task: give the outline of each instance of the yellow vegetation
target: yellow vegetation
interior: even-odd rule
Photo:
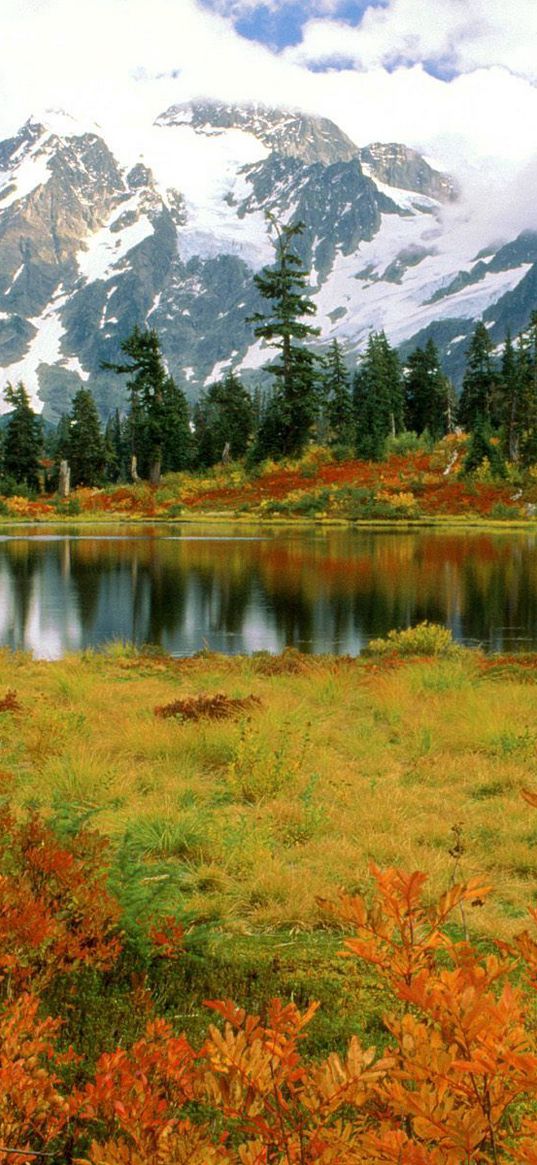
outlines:
[[[537,788],[537,672],[489,675],[477,654],[460,650],[426,659],[383,656],[357,660],[295,656],[236,658],[203,655],[190,661],[147,655],[116,645],[112,650],[51,663],[0,652],[0,697],[14,690],[20,709],[0,712],[3,775],[19,805],[37,804],[54,817],[88,819],[147,866],[147,875],[166,882],[170,909],[179,901],[198,917],[218,921],[228,931],[262,930],[285,926],[307,929],[327,924],[315,900],[332,895],[339,885],[352,893],[367,886],[369,860],[428,872],[431,895],[448,887],[458,860],[457,877],[485,872],[497,890],[486,904],[473,910],[470,925],[477,932],[504,936],[519,928],[527,906],[534,900],[537,865],[537,812],[522,799],[522,788]],[[245,713],[223,721],[158,718],[153,709],[180,699],[223,692],[234,700],[257,697]],[[462,827],[464,853],[454,857],[454,827]]]

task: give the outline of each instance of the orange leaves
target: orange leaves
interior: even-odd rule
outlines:
[[[148,936],[152,944],[154,953],[160,957],[172,960],[177,959],[184,949],[184,927],[170,914],[159,919],[159,924],[149,927]]]
[[[102,1055],[97,1065],[94,1080],[74,1097],[74,1104],[80,1120],[98,1121],[109,1137],[120,1134],[141,1155],[140,1160],[159,1160],[158,1154],[171,1133],[178,1128],[182,1107],[195,1096],[195,1053],[184,1036],[175,1036],[169,1024],[160,1019],[148,1024],[144,1038],[136,1042],[128,1051],[121,1049]],[[100,1161],[99,1151],[91,1160]],[[118,1162],[124,1158],[117,1156],[110,1159]],[[126,1156],[126,1160],[135,1162],[136,1158]]]
[[[356,930],[356,937],[346,940],[347,951],[375,965],[397,995],[411,984],[416,973],[431,968],[436,950],[453,946],[442,929],[452,912],[466,902],[480,902],[490,888],[483,885],[481,879],[472,879],[468,883],[453,886],[433,906],[423,902],[423,890],[427,876],[420,872],[409,874],[392,867],[382,872],[372,863],[371,870],[377,886],[377,896],[369,909],[361,896],[342,896],[338,904],[324,904],[327,909]]]
[[[242,713],[260,705],[260,701],[256,696],[252,695],[242,698],[229,697],[224,693],[214,693],[182,698],[165,705],[155,707],[154,715],[162,719],[173,717],[185,720],[192,720],[209,719],[220,720],[239,717]]]
[[[525,990],[519,985],[518,964],[537,982],[537,943],[529,931],[485,957],[468,942],[455,942],[446,932],[454,912],[489,893],[481,878],[451,887],[435,902],[427,900],[425,875],[372,866],[373,900],[348,896],[329,908],[355,932],[345,943],[347,954],[358,956],[374,967],[391,998],[385,1024],[389,1043],[382,1056],[353,1037],[348,1046],[313,1064],[302,1049],[317,1003],[303,1009],[275,998],[256,1016],[229,999],[207,1003],[215,1018],[199,1051],[164,1019],[152,1019],[140,1040],[100,1055],[93,1076],[70,1090],[56,1046],[60,1021],[40,1018],[38,997],[22,993],[25,982],[48,988],[51,976],[87,965],[106,970],[117,951],[117,911],[105,890],[105,851],[93,835],[82,835],[76,843],[62,846],[35,816],[18,825],[5,811],[0,849],[0,958],[10,1007],[0,1014],[0,1165],[14,1159],[1,1148],[19,1149],[21,1163],[30,1165],[31,1154],[49,1146],[55,1165],[435,1165],[537,1165],[537,1037]],[[173,959],[183,951],[183,928],[172,918],[163,918],[148,932],[153,948],[147,957],[154,970],[154,953]],[[140,970],[139,1015],[148,1001],[151,975]],[[73,1007],[82,1005],[73,993]]]
[[[17,1147],[21,1151],[17,1158],[22,1164],[36,1160],[30,1150],[39,1150],[54,1140],[65,1127],[69,1117],[69,1104],[59,1091],[59,1078],[52,1065],[55,1052],[55,1042],[60,1022],[49,1019],[43,1021],[38,1018],[39,999],[23,994],[8,1012],[0,1015],[0,1147]],[[15,1159],[0,1148],[0,1164],[5,1165]]]
[[[35,814],[19,825],[5,808],[0,815],[0,974],[8,984],[10,994],[30,985],[34,991],[41,990],[59,973],[72,973],[85,964],[101,969],[111,966],[119,954],[120,944],[118,932],[119,907],[106,891],[105,843],[90,834],[79,834],[69,848],[60,844],[54,835]]]

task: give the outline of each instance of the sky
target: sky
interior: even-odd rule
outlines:
[[[537,161],[537,0],[260,0],[70,0],[0,0],[0,139],[14,132],[27,117],[49,107],[60,107],[79,117],[127,132],[175,102],[201,96],[289,105],[332,118],[360,145],[375,141],[401,141],[419,150],[434,164],[458,176],[469,201],[499,236],[537,223],[534,194]]]

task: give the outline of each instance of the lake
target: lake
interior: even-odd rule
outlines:
[[[69,651],[95,647],[113,639],[160,645],[174,655],[188,655],[205,647],[226,653],[277,652],[290,645],[314,653],[358,654],[370,638],[426,619],[449,626],[457,642],[505,651],[537,650],[537,541],[534,533],[468,532],[302,528],[221,528],[139,525],[93,529],[0,527],[0,645],[31,651],[38,658],[57,658]]]

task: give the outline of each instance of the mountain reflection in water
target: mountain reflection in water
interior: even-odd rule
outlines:
[[[242,532],[182,531],[163,526],[109,531],[16,532],[5,527],[0,539],[0,643],[47,659],[115,639],[160,645],[175,655],[191,654],[205,647],[224,652],[278,651],[291,644],[307,652],[358,653],[370,637],[426,619],[448,625],[457,640],[496,650],[516,651],[537,649],[537,573],[536,542],[534,534],[450,533],[435,531],[373,531],[338,529],[262,530],[249,537]]]

